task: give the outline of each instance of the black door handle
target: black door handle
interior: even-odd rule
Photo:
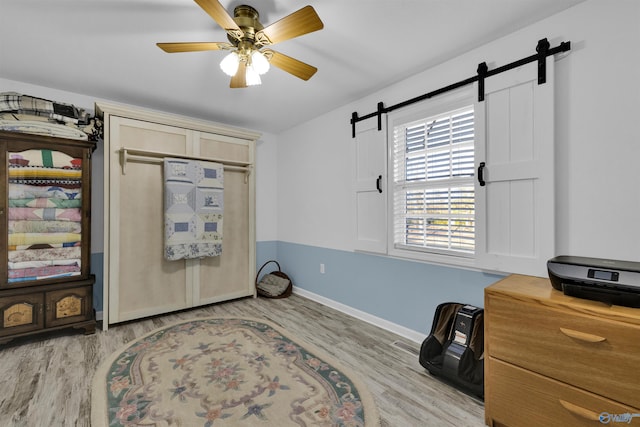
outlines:
[[[381,183],[382,179],[382,175],[379,175],[379,176],[376,181],[376,187],[379,193],[382,193]]]
[[[486,184],[485,180],[484,182],[484,177],[483,175],[485,166],[485,162],[481,162],[479,165],[478,170],[478,177],[479,185],[481,186],[485,186]]]

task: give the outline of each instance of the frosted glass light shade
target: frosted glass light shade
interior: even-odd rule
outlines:
[[[246,67],[246,82],[247,86],[259,85],[261,84],[261,80],[260,76],[254,68],[253,65]]]
[[[234,77],[238,69],[240,60],[238,55],[236,52],[232,52],[224,57],[220,64],[220,67],[224,73],[228,75]]]
[[[264,74],[268,71],[270,67],[270,63],[260,51],[255,50],[251,55],[251,61],[255,71],[260,75]]]

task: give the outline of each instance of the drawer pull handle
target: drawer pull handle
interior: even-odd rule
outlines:
[[[579,340],[593,343],[606,341],[606,338],[595,335],[577,331],[571,329],[563,328],[561,326],[560,330],[562,333],[568,336]]]
[[[594,421],[600,421],[599,414],[587,409],[565,401],[560,399],[559,400],[560,404],[567,410],[570,412],[587,420]]]

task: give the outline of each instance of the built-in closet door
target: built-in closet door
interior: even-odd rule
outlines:
[[[245,296],[254,292],[255,261],[254,224],[254,203],[255,197],[254,180],[250,178],[250,171],[230,166],[224,168],[224,206],[223,229],[223,250],[220,256],[199,259],[198,277],[194,279],[196,284],[194,288],[194,306]],[[206,158],[218,158],[233,163],[241,164],[245,163],[254,164],[253,151],[249,145],[236,139],[214,134],[200,133],[196,146],[199,151],[197,155]]]
[[[109,289],[109,323],[115,323],[185,308],[191,305],[190,269],[186,268],[186,260],[168,261],[164,258],[163,167],[159,162],[128,161],[124,165],[121,148],[160,151],[175,154],[190,154],[192,144],[185,129],[118,117],[111,117],[110,122],[109,206],[108,217],[105,221],[109,221],[108,285]]]
[[[181,117],[104,105],[99,105],[97,109],[103,112],[106,130],[105,137],[105,204],[108,214],[105,220],[105,295],[108,317],[103,326],[144,317],[247,296],[255,296],[255,181],[254,170],[255,144],[258,134]],[[164,160],[167,156],[221,163],[224,168],[223,187],[222,252],[219,256],[167,261],[164,256]]]

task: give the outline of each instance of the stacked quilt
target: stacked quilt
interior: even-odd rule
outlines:
[[[89,116],[86,111],[71,104],[62,103],[13,92],[0,92],[0,129],[5,130],[75,139],[97,141],[102,132],[102,123],[98,118]]]
[[[33,149],[20,152],[8,153],[9,166],[8,207],[8,283],[15,282],[76,275],[81,274],[81,254],[82,208],[81,189],[82,167],[81,160],[57,151],[42,149]]]

